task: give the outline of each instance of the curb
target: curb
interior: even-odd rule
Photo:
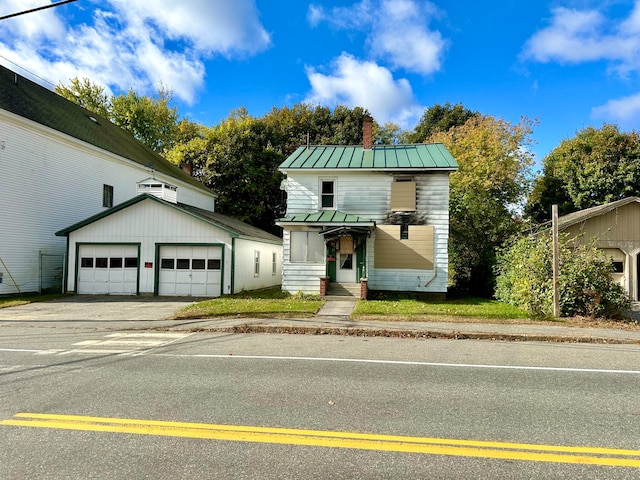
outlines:
[[[510,334],[486,332],[474,332],[419,330],[397,330],[348,327],[328,327],[280,326],[243,324],[229,327],[193,327],[186,330],[190,332],[249,333],[293,334],[318,335],[356,336],[361,337],[386,337],[395,338],[469,340],[486,340],[519,342],[530,341],[562,343],[609,344],[623,344],[636,345],[640,344],[640,340],[624,339],[608,337],[524,334]]]

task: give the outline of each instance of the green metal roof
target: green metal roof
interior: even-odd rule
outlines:
[[[176,204],[162,200],[152,195],[146,194],[141,194],[111,208],[90,217],[55,233],[56,236],[66,236],[70,233],[99,220],[140,202],[148,199],[177,210],[217,227],[226,231],[233,237],[243,237],[262,241],[270,243],[281,244],[282,239],[263,230],[231,217],[219,213],[206,210],[180,203]]]
[[[375,222],[372,220],[367,218],[338,211],[327,210],[317,212],[289,215],[276,221],[278,224],[283,223],[289,224],[292,223],[303,223],[326,224],[357,224],[374,226]]]
[[[280,169],[284,171],[294,169],[377,170],[436,170],[453,171],[458,169],[457,163],[443,144],[412,144],[408,145],[377,145],[370,149],[365,149],[361,146],[301,146],[280,165]]]
[[[146,167],[183,181],[213,194],[210,190],[195,179],[136,139],[129,133],[102,117],[23,77],[0,65],[0,108],[120,156]]]

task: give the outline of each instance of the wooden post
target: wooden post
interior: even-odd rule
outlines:
[[[558,205],[554,204],[552,207],[552,233],[553,255],[553,313],[556,318],[560,317],[559,294],[559,256],[558,233]]]

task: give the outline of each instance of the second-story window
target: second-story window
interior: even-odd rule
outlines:
[[[105,184],[103,184],[103,207],[105,207],[109,208],[113,207],[113,190],[114,192],[113,186]]]
[[[336,184],[335,180],[321,180],[321,209],[336,209],[336,201],[335,188]]]

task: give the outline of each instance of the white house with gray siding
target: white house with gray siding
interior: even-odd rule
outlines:
[[[282,187],[287,193],[287,215],[276,223],[283,227],[283,289],[290,292],[321,293],[321,278],[328,278],[331,283],[356,284],[366,278],[370,290],[419,292],[446,294],[448,271],[449,192],[449,174],[459,167],[442,144],[396,145],[371,145],[371,124],[365,121],[363,146],[340,147],[334,146],[301,146],[279,168],[287,177]]]

